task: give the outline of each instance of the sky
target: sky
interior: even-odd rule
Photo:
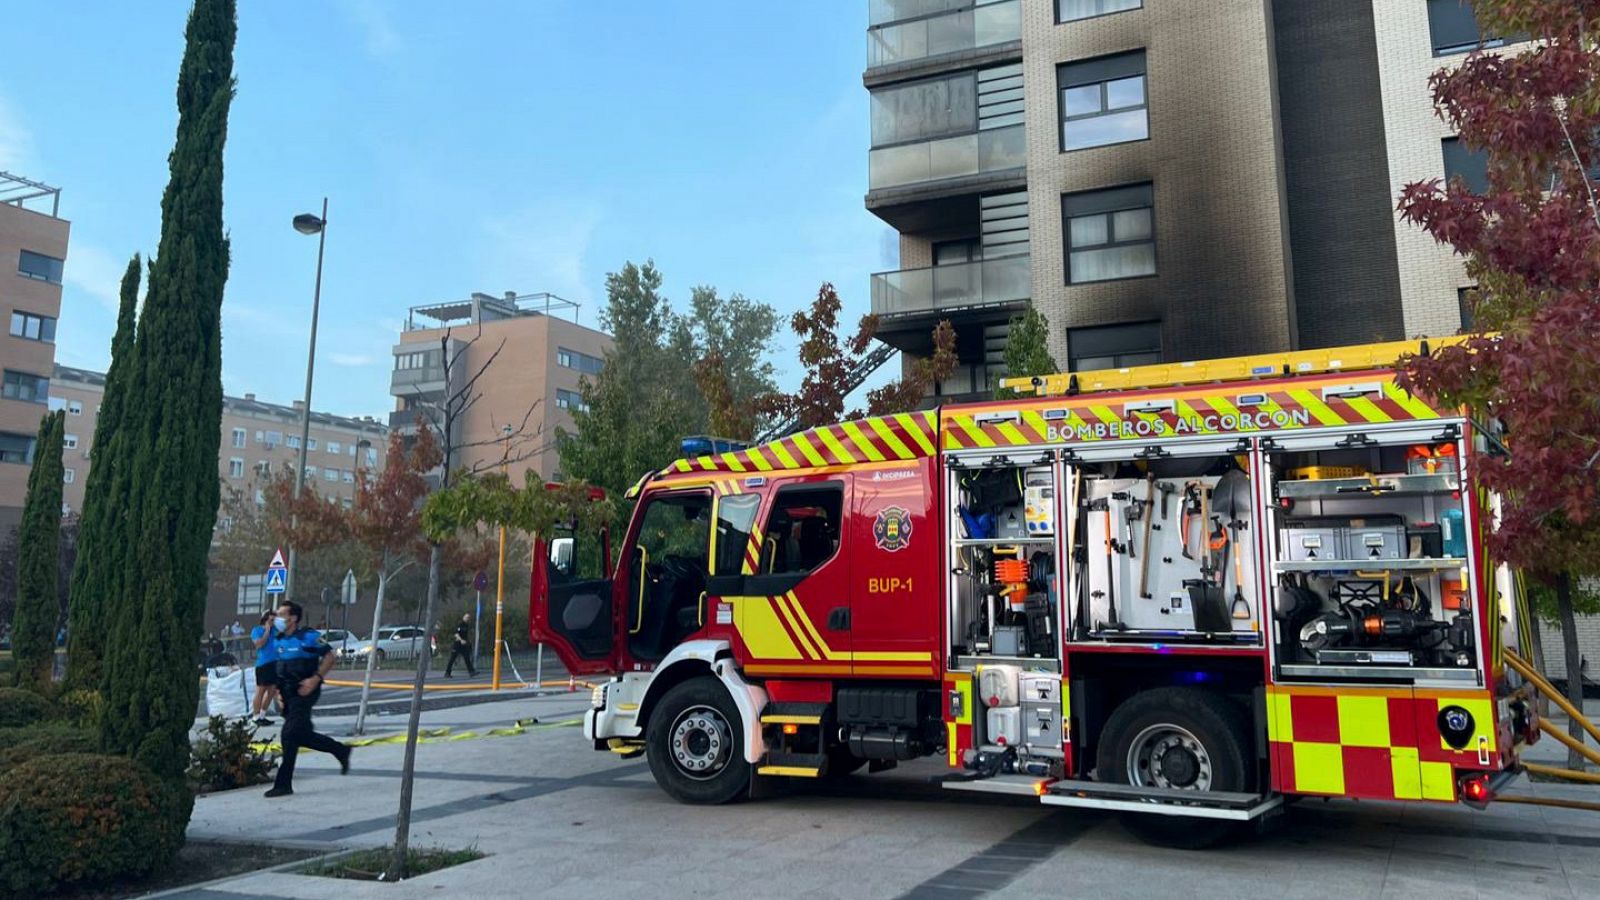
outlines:
[[[487,293],[549,291],[582,304],[579,322],[596,327],[607,272],[650,258],[664,273],[664,293],[685,310],[691,286],[703,284],[766,301],[785,314],[808,305],[825,279],[839,286],[847,322],[866,312],[869,274],[897,267],[894,233],[863,208],[869,126],[865,88],[865,4],[857,0],[811,0],[802,16],[790,2],[591,0],[246,0],[240,4],[233,101],[225,160],[225,218],[233,257],[223,308],[224,390],[286,404],[302,395],[317,241],[292,230],[291,218],[330,200],[313,407],[342,415],[380,415],[394,406],[388,392],[390,352],[409,306]],[[175,0],[136,3],[26,2],[7,9],[7,51],[0,55],[0,168],[61,187],[61,215],[72,223],[56,358],[63,365],[103,370],[107,364],[120,276],[132,252],[154,252],[176,118],[174,91],[188,4]],[[785,328],[773,357],[785,385],[797,383],[793,337]]]

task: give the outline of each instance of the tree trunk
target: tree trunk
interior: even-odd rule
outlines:
[[[364,726],[377,654],[377,640],[382,617],[387,582],[390,578],[389,565],[389,555],[386,551],[380,569],[372,629],[370,633],[369,649],[356,721],[353,731],[358,735],[364,734]]]
[[[425,681],[431,662],[431,654],[425,645],[417,658],[407,730],[407,736],[400,789],[400,801],[393,855],[387,875],[389,881],[398,881],[404,878],[409,839],[416,751]],[[440,583],[441,546],[435,542],[431,547],[425,615],[422,620],[424,627],[429,627],[434,618]]]
[[[1571,573],[1564,572],[1559,575],[1556,584],[1557,603],[1562,632],[1563,652],[1566,675],[1566,697],[1579,711],[1583,710],[1583,691],[1582,660],[1576,630]],[[1568,748],[1568,768],[1584,770],[1585,758],[1575,750]],[[1577,720],[1569,720],[1568,733],[1581,743],[1586,733]]]

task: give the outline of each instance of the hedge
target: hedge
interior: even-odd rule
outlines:
[[[34,692],[17,688],[0,688],[0,727],[27,726],[54,716],[55,710],[50,701]]]
[[[0,874],[0,895],[33,895],[69,885],[127,881],[169,866],[181,845],[194,798],[181,784],[159,779],[147,769],[126,758],[91,754],[67,754],[34,758],[0,775]]]
[[[22,739],[0,749],[0,773],[7,772],[28,760],[42,756],[75,753],[94,753],[98,751],[98,734],[82,728],[35,727],[20,730],[26,733]]]

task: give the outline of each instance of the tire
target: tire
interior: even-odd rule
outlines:
[[[712,677],[697,677],[673,686],[652,710],[646,729],[646,757],[655,780],[667,794],[682,803],[700,805],[724,804],[747,794],[753,769],[744,757],[744,739],[739,712],[722,684]]]
[[[1246,748],[1251,747],[1249,721],[1242,707],[1226,697],[1194,688],[1164,688],[1143,692],[1127,700],[1113,712],[1102,733],[1097,754],[1097,778],[1104,783],[1202,791],[1243,792],[1254,789],[1255,764]],[[1218,823],[1214,820],[1149,813],[1131,813],[1122,817],[1125,828],[1147,842],[1182,849],[1200,849],[1239,837],[1245,830],[1237,823]]]
[[[854,755],[844,745],[835,745],[828,748],[827,753],[827,764],[823,774],[825,778],[834,779],[846,777],[856,772],[866,765],[868,760]]]

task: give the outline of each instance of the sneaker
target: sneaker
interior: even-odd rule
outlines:
[[[259,726],[269,726],[275,723],[273,720],[264,716],[262,716],[255,719],[254,723]]]
[[[342,755],[338,758],[340,763],[341,775],[348,775],[350,770],[350,760],[353,753],[353,749],[346,745]]]
[[[282,787],[275,787],[265,792],[264,795],[267,798],[275,798],[289,796],[294,793],[292,788]]]

